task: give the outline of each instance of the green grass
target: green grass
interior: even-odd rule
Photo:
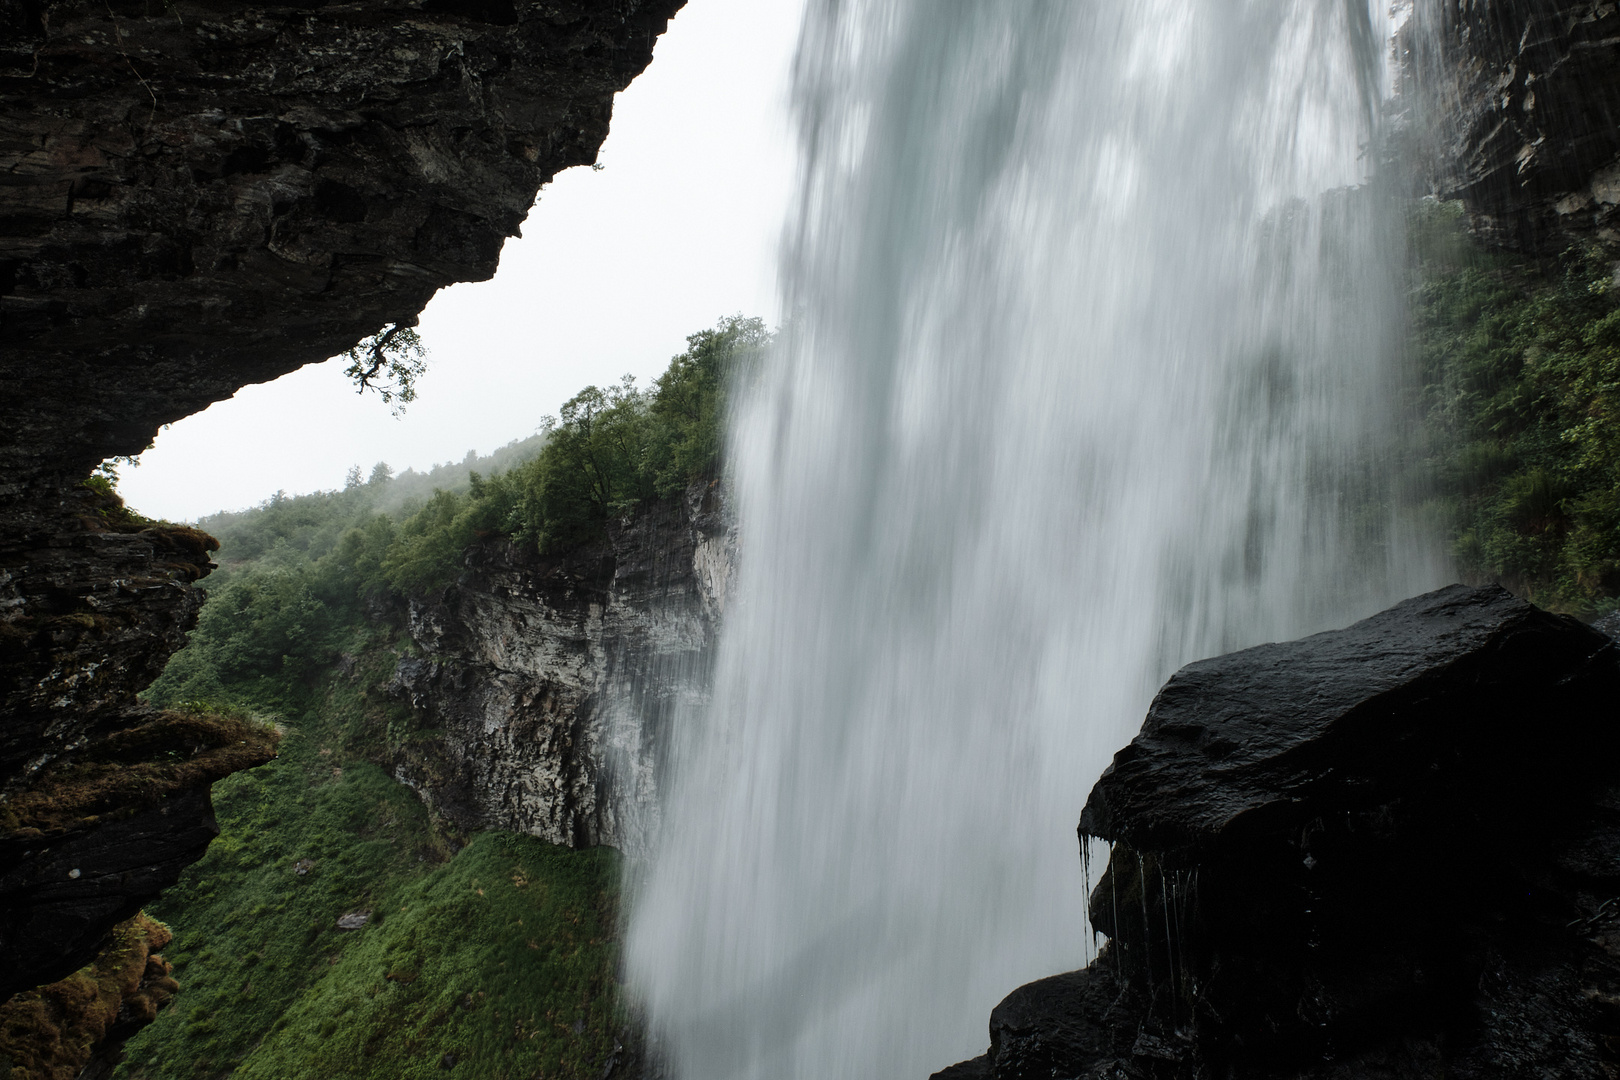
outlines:
[[[413,478],[411,497],[381,464],[365,484],[355,469],[345,490],[271,499],[250,512],[214,515],[199,524],[219,534],[219,569],[195,631],[143,697],[151,705],[190,712],[220,709],[276,719],[286,727],[277,761],[214,786],[221,836],[151,911],[176,931],[168,953],[181,988],[174,1004],[132,1040],[118,1076],[126,1078],[437,1076],[447,1067],[472,1077],[599,1077],[627,1026],[619,1011],[615,966],[616,855],[608,851],[572,852],[513,835],[457,836],[387,774],[400,761],[418,776],[447,769],[442,738],[383,690],[409,640],[400,627],[405,599],[456,577],[467,544],[506,535],[555,551],[597,537],[613,514],[718,474],[728,387],[757,367],[771,338],[761,321],[738,316],[697,334],[650,390],[588,387],[563,407],[542,441],[505,448],[508,457]],[[371,924],[351,933],[336,928],[341,914],[370,911]],[[198,530],[169,529],[202,553],[214,540]],[[428,495],[423,486],[441,474],[457,483]],[[94,490],[121,508],[107,479]]]
[[[570,851],[511,834],[479,834],[468,843],[437,826],[416,796],[373,763],[434,735],[412,729],[407,713],[378,690],[396,657],[392,634],[355,631],[348,668],[330,667],[312,681],[260,677],[227,687],[235,703],[286,708],[280,756],[268,765],[228,777],[213,788],[222,835],[149,912],[174,928],[175,940],[165,951],[182,989],[171,1006],[131,1041],[118,1077],[175,1080],[233,1075],[277,1078],[441,1075],[446,1053],[455,1056],[458,1075],[479,1077],[598,1076],[623,1026],[616,1010],[614,907],[618,873],[611,851]],[[358,932],[337,930],[339,915],[370,910],[371,922]]]
[[[610,850],[572,852],[515,835],[485,833],[432,874],[402,889],[374,912],[374,923],[358,933],[330,974],[297,1001],[238,1075],[245,1077],[425,1077],[441,1075],[448,1053],[462,1075],[489,1078],[600,1076],[620,1025],[612,968],[616,859]]]

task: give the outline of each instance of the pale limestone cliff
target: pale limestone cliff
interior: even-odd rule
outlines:
[[[422,654],[400,662],[393,688],[432,737],[398,753],[395,777],[416,790],[430,806],[463,828],[508,828],[568,846],[610,845],[633,854],[644,850],[658,829],[657,798],[673,727],[705,700],[713,646],[731,580],[735,546],[715,485],[697,484],[682,496],[648,506],[611,525],[604,540],[563,556],[546,557],[513,542],[490,542],[469,550],[460,579],[430,600],[411,605],[408,631]]]

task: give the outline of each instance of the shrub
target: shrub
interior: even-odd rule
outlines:
[[[1429,203],[1415,216],[1412,233],[1418,260],[1412,307],[1414,348],[1424,382],[1421,403],[1434,450],[1435,497],[1447,507],[1458,565],[1469,577],[1499,580],[1547,607],[1590,615],[1613,608],[1620,593],[1620,393],[1620,305],[1607,259],[1599,249],[1572,249],[1544,264],[1485,253],[1465,234],[1460,207]]]

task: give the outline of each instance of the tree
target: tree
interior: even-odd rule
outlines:
[[[588,386],[562,406],[559,418],[545,418],[548,441],[538,458],[518,477],[526,489],[518,512],[523,532],[536,538],[542,550],[557,550],[584,542],[597,535],[606,519],[652,494],[647,462],[647,398],[634,385],[634,378],[627,374],[618,384],[604,388]]]
[[[722,319],[718,325],[687,337],[688,350],[672,359],[669,368],[657,379],[649,408],[655,430],[650,442],[654,489],[659,496],[671,495],[691,481],[718,474],[730,387],[756,369],[772,337],[761,319],[737,316]]]
[[[426,371],[426,350],[415,330],[405,323],[392,323],[348,349],[341,355],[349,361],[344,374],[356,383],[358,394],[372,389],[379,393],[384,403],[392,405],[392,413],[397,417],[403,414],[406,405],[416,399],[416,382]]]

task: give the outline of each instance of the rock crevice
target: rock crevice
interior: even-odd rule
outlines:
[[[1461,199],[1469,210],[1474,232],[1498,247],[1551,256],[1574,243],[1598,242],[1620,252],[1620,7],[1609,0],[1445,0],[1414,5],[1412,19],[1396,43],[1403,62],[1398,138],[1411,138],[1431,190],[1444,199]]]

